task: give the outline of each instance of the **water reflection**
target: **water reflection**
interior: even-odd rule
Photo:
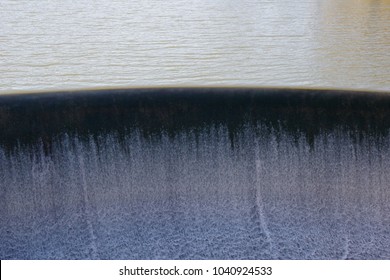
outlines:
[[[390,80],[388,75],[390,68],[390,24],[390,1],[336,1],[327,1],[322,5],[318,5],[316,13],[321,16],[318,19],[318,33],[315,37],[315,63],[318,67],[317,73],[323,81],[328,79],[333,81],[335,86],[342,86],[355,87],[361,85],[352,77],[360,77],[370,84],[375,84],[384,88],[389,88]]]
[[[374,89],[389,89],[388,73],[390,68],[389,41],[390,1],[299,1],[295,0],[269,1],[246,0],[242,1],[186,1],[182,0],[166,1],[159,0],[141,1],[107,0],[77,2],[67,1],[53,1],[46,3],[37,0],[16,2],[7,0],[2,2],[2,8],[0,12],[2,31],[0,37],[0,72],[2,76],[0,90],[58,88],[102,86],[177,85],[264,85],[367,88]]]

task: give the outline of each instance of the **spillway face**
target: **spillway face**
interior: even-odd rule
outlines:
[[[143,101],[142,111],[154,122],[137,117],[125,118],[119,106],[113,106],[120,119],[104,113],[109,121],[107,128],[99,118],[100,127],[84,126],[89,116],[85,117],[79,130],[63,129],[53,131],[68,120],[65,116],[50,117],[56,120],[56,125],[41,122],[46,107],[36,106],[42,110],[36,122],[27,111],[16,108],[37,131],[52,130],[47,134],[21,136],[21,132],[6,130],[17,138],[3,137],[0,150],[0,259],[390,259],[390,138],[387,132],[388,117],[383,110],[369,116],[352,114],[355,123],[332,120],[334,113],[319,118],[307,113],[308,107],[295,112],[277,109],[272,116],[263,112],[272,110],[269,104],[258,115],[252,93],[240,92],[249,100],[250,108],[241,104],[231,108],[222,102],[223,114],[216,113],[219,109],[213,105],[212,109],[189,98],[191,104],[180,118],[163,104],[158,109]],[[20,115],[14,118],[8,117],[6,122],[20,123]],[[174,97],[168,103],[175,107],[178,99],[174,90]],[[380,114],[380,125],[376,125],[375,114]],[[262,102],[269,102],[262,94],[257,94]],[[105,108],[112,106],[105,98]],[[310,124],[314,117],[316,124]],[[194,122],[196,115],[200,121]]]

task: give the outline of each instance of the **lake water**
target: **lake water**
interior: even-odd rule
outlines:
[[[266,0],[169,0],[128,1],[124,0],[46,1],[38,0],[20,1],[2,0],[0,13],[0,91],[55,89],[122,86],[197,85],[226,85],[283,86],[380,89],[390,90],[390,0],[280,0],[276,1]]]

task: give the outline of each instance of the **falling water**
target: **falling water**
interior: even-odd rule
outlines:
[[[53,259],[60,258],[145,259],[201,259],[205,258],[264,259],[281,258],[285,259],[352,258],[390,258],[390,242],[388,238],[390,231],[390,192],[388,188],[390,181],[389,146],[367,141],[357,144],[342,133],[322,134],[311,147],[303,135],[294,140],[286,134],[268,133],[260,128],[255,132],[248,127],[232,149],[226,128],[216,127],[210,131],[204,131],[197,136],[183,133],[173,138],[164,135],[159,139],[147,141],[136,133],[120,141],[110,134],[97,140],[82,141],[64,136],[55,146],[52,155],[45,155],[42,149],[32,153],[21,150],[9,155],[1,149],[1,199],[3,206],[1,218],[1,258]]]
[[[233,140],[228,126],[222,123],[199,128],[185,129],[172,134],[167,131],[147,135],[139,129],[130,130],[125,134],[114,133],[81,135],[64,133],[54,139],[49,151],[42,140],[33,146],[18,144],[12,149],[5,147],[0,148],[0,199],[1,203],[0,228],[0,259],[7,259],[390,259],[390,160],[390,140],[388,134],[378,137],[368,134],[355,138],[352,132],[341,128],[325,130],[311,137],[301,131],[293,133],[282,127],[272,126],[259,122],[255,124],[245,123],[238,131]]]

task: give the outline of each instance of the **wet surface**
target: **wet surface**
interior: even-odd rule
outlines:
[[[386,0],[373,1],[337,0],[320,1],[282,0],[276,1],[260,0],[244,0],[239,2],[230,0],[205,0],[189,1],[185,0],[113,1],[56,1],[44,2],[37,0],[21,1],[3,0],[0,13],[1,23],[0,46],[0,91],[82,88],[124,86],[198,85],[303,86],[334,88],[390,89],[389,73],[390,69],[390,2]]]
[[[0,112],[9,116],[0,120],[2,130],[16,122],[33,124],[34,130],[23,135],[23,125],[14,127],[14,133],[1,134],[0,159],[0,201],[3,206],[0,218],[0,259],[390,259],[390,207],[390,182],[389,95],[380,93],[315,91],[275,89],[134,89],[117,91],[57,93],[0,97]]]

